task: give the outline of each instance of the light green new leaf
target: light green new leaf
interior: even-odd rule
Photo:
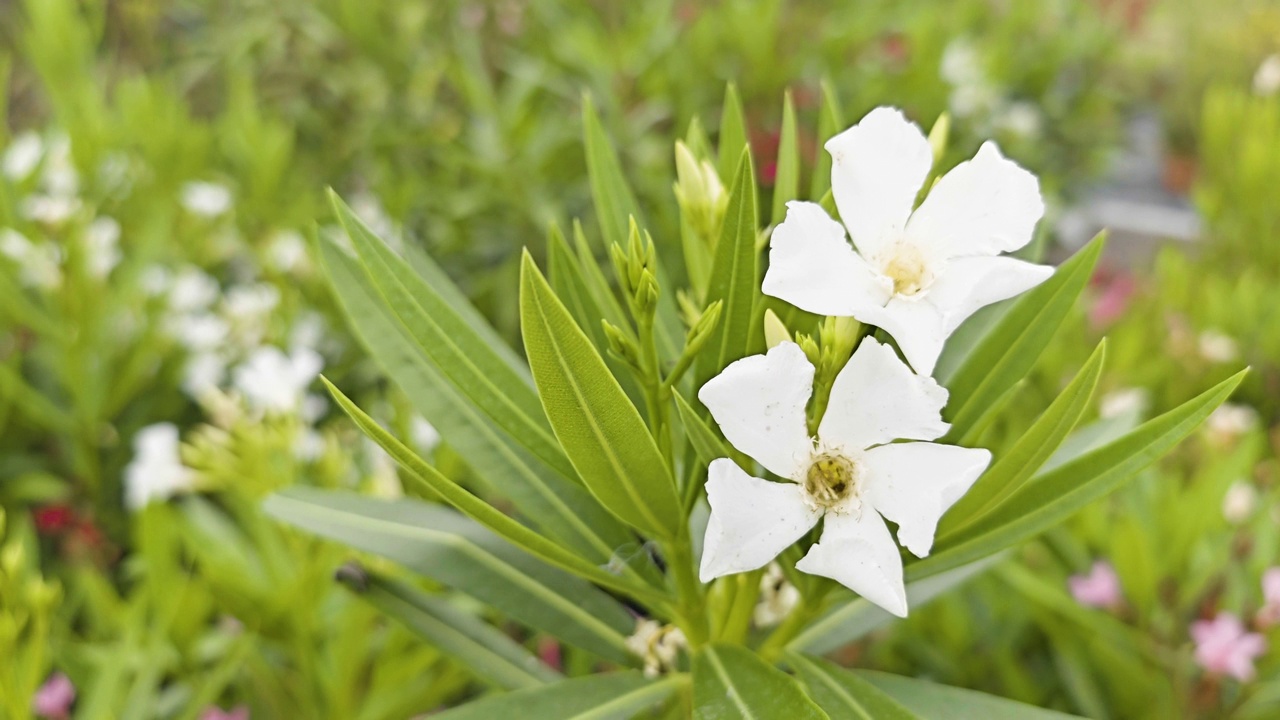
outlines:
[[[1100,343],[1077,375],[1009,451],[1001,455],[973,486],[944,516],[938,528],[938,537],[943,538],[994,508],[1016,491],[1044,464],[1073,429],[1088,409],[1104,364],[1105,340]]]
[[[934,554],[907,567],[907,578],[919,578],[985,557],[1043,531],[1114,489],[1161,456],[1189,434],[1219,405],[1227,398],[1245,376],[1242,371],[1182,405],[1146,423],[1122,437],[1034,478],[993,510],[944,541]]]
[[[547,417],[568,457],[593,494],[615,515],[646,533],[663,538],[676,538],[683,520],[673,478],[666,463],[640,415],[585,334],[577,325],[526,252],[522,260],[520,288],[521,326],[526,352]]]
[[[739,165],[742,152],[747,145],[747,131],[743,106],[736,85],[731,82],[726,85],[725,96],[717,142],[718,148],[718,173],[721,178],[731,178]]]
[[[825,79],[821,82],[822,94],[822,104],[819,114],[817,133],[818,143],[824,143],[844,129],[843,115],[836,92],[829,80]],[[815,160],[809,195],[809,199],[816,202],[822,198],[830,188],[832,163],[830,155],[820,147]]]
[[[688,438],[694,449],[699,463],[703,465],[709,465],[715,459],[733,456],[730,449],[721,440],[715,432],[699,415],[680,393],[674,392],[673,396],[681,423],[684,425]]]
[[[587,285],[577,258],[569,247],[559,227],[553,224],[548,233],[547,247],[548,263],[548,280],[554,292],[564,303],[576,322],[590,338],[597,351],[604,355],[609,347],[600,322],[604,315]],[[623,325],[624,331],[629,326]]]
[[[687,676],[673,676],[657,681],[648,681],[636,671],[606,674],[597,674],[567,680],[540,688],[517,691],[480,699],[434,716],[432,720],[492,720],[506,718],[524,720],[628,720],[641,711],[666,699],[678,687],[687,681]]]
[[[525,367],[513,361],[511,353],[500,353],[474,331],[471,323],[457,313],[439,293],[365,226],[332,190],[329,196],[336,214],[364,264],[367,274],[384,299],[386,305],[403,325],[422,353],[450,383],[495,424],[550,467],[571,479],[575,478],[573,470],[552,434]]]
[[[858,597],[832,610],[808,626],[787,645],[789,650],[814,654],[827,653],[860,639],[871,632],[899,619],[866,599]],[[909,607],[915,610],[990,569],[1006,558],[1007,553],[998,553],[970,564],[908,583],[905,588]]]
[[[442,498],[466,515],[511,543],[540,559],[594,583],[665,611],[668,603],[668,597],[647,586],[636,582],[629,566],[623,566],[624,577],[617,576],[526,527],[472,494],[425,462],[379,425],[322,376],[321,380],[339,405],[364,433],[372,439],[407,471],[411,479]]]
[[[951,393],[943,416],[953,425],[945,439],[951,441],[963,437],[980,422],[997,400],[1030,371],[1043,350],[1049,343],[1086,285],[1103,248],[1104,237],[1099,235],[1058,269],[1050,279],[1020,297],[951,376],[937,378]]]
[[[617,327],[630,331],[630,322],[617,296],[600,266],[591,248],[581,223],[576,219],[573,224],[574,248],[578,261],[578,266],[582,273],[584,281],[596,303],[603,313],[602,317]]]
[[[561,680],[562,676],[512,639],[482,619],[463,611],[446,599],[429,595],[405,583],[373,574],[367,574],[358,578],[343,577],[353,592],[384,614],[400,622],[442,652],[452,657],[482,680],[504,690],[514,690],[541,686]]]
[[[264,507],[268,513],[308,531],[365,552],[379,555],[467,594],[530,627],[555,635],[568,643],[624,665],[633,661],[625,646],[625,638],[634,628],[627,610],[615,600],[588,583],[542,563],[469,520],[443,507],[408,499],[390,502],[347,493],[295,486],[269,497]]]
[[[582,120],[584,128],[584,145],[591,190],[597,217],[606,247],[615,244],[625,247],[631,217],[642,227],[646,225],[633,192],[622,171],[619,160],[610,140],[600,121],[594,102],[589,95],[584,94],[582,100]]]
[[[772,210],[770,224],[775,225],[781,223],[785,215],[787,202],[799,199],[800,173],[800,151],[795,107],[791,92],[787,90],[784,97],[783,115],[780,133],[772,200]]]
[[[1007,699],[962,688],[952,687],[918,679],[876,671],[856,670],[851,672],[880,689],[924,720],[1082,720],[1075,716],[1038,708]]]
[[[756,300],[760,295],[759,265],[756,244],[758,235],[756,194],[753,167],[749,151],[743,149],[733,182],[719,240],[716,245],[706,299],[708,305],[718,300],[724,303],[719,323],[701,352],[696,367],[696,379],[698,386],[717,374],[726,366],[746,354]]]
[[[787,653],[786,659],[808,687],[810,696],[830,717],[854,720],[919,720],[919,716],[911,712],[890,696],[866,680],[851,672],[820,658],[813,658],[797,653]]]
[[[795,679],[770,665],[750,650],[737,646],[713,644],[703,647],[693,659],[694,720],[821,720],[829,717],[805,693]]]
[[[422,353],[357,262],[331,242],[319,242],[320,255],[325,272],[353,331],[387,375],[399,385],[420,412],[438,429],[444,441],[466,459],[470,467],[508,499],[550,537],[597,563],[609,563],[618,549],[635,541],[631,533],[599,504],[581,483],[569,480],[528,453],[465,398]]]

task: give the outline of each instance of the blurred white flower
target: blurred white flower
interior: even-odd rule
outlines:
[[[323,435],[311,427],[301,427],[293,447],[294,458],[303,462],[314,462],[322,456],[325,448],[325,443]]]
[[[32,131],[25,131],[14,138],[6,150],[0,165],[6,178],[17,183],[29,177],[38,165],[43,154],[43,143],[39,135]]]
[[[990,79],[983,65],[977,46],[965,38],[956,38],[947,45],[943,52],[939,70],[942,77],[952,88],[948,103],[950,111],[957,117],[964,118],[990,115],[1002,99],[1000,91]]]
[[[231,287],[225,294],[222,305],[223,310],[235,329],[237,340],[244,346],[254,346],[259,344],[265,334],[271,314],[279,304],[280,292],[278,288],[268,283],[256,283],[249,285],[239,285]]]
[[[231,209],[233,199],[230,189],[223,185],[211,182],[196,181],[187,183],[182,187],[181,196],[181,203],[185,209],[196,215],[208,218],[220,216]]]
[[[306,241],[300,233],[292,230],[282,230],[275,233],[268,243],[267,248],[267,258],[271,267],[280,273],[296,273],[304,271],[307,267],[308,255],[308,250]]]
[[[182,464],[179,450],[180,444],[178,427],[170,423],[159,423],[142,428],[134,437],[134,457],[124,470],[125,503],[128,508],[135,511],[155,500],[161,500],[191,489],[194,479],[194,472]]]
[[[996,129],[1020,138],[1027,139],[1036,137],[1040,134],[1042,123],[1042,116],[1037,106],[1033,103],[1025,101],[1015,101],[1004,106],[997,114],[995,120]]]
[[[187,315],[172,319],[170,323],[170,332],[184,347],[193,352],[203,352],[216,350],[225,343],[230,334],[230,328],[223,319],[211,313],[204,312]]]
[[[191,398],[200,400],[211,391],[219,388],[225,378],[227,363],[218,353],[211,351],[204,351],[196,354],[188,359],[184,369],[184,374],[182,382],[182,389]]]
[[[327,411],[329,406],[326,397],[322,395],[314,393],[308,393],[303,397],[299,413],[299,415],[305,422],[313,424],[323,417]]]
[[[84,236],[87,264],[90,275],[99,279],[105,279],[123,258],[119,245],[121,228],[118,222],[111,217],[99,216],[86,229]]]
[[[763,628],[777,625],[787,617],[799,603],[800,597],[799,590],[786,579],[781,567],[776,563],[771,563],[761,578],[759,599],[753,613],[753,617],[756,627]]]
[[[917,210],[914,202],[930,173],[934,156],[926,136],[898,110],[881,107],[870,112],[858,124],[829,140],[825,146],[832,156],[832,192],[843,226],[816,203],[789,201],[786,219],[771,233],[769,265],[762,292],[819,315],[850,317],[883,329],[892,336],[915,371],[930,375],[947,339],[964,320],[984,306],[1019,294],[1048,279],[1054,269],[1002,255],[1027,245],[1045,208],[1036,177],[1003,156],[993,142],[984,143],[972,160],[961,163],[934,183]]]
[[[323,360],[319,354],[309,349],[297,348],[289,356],[275,346],[262,346],[253,351],[246,360],[233,371],[233,384],[244,396],[251,407],[258,411],[282,413],[300,411],[306,388],[318,377],[323,365]]]
[[[319,350],[322,342],[325,337],[325,320],[321,314],[312,310],[307,310],[296,319],[290,332],[290,348],[305,348],[315,350]]]
[[[440,436],[435,427],[420,415],[415,415],[410,422],[410,434],[416,446],[421,452],[426,453],[434,449],[440,443]]]
[[[403,490],[397,472],[397,465],[388,453],[366,436],[365,441],[365,450],[369,463],[368,482],[371,494],[377,497],[389,499],[395,499],[403,496]]]
[[[1102,397],[1099,407],[1100,418],[1110,419],[1129,414],[1139,415],[1146,410],[1148,402],[1148,395],[1146,389],[1135,387],[1129,387],[1111,391]]]
[[[142,269],[139,275],[139,284],[145,295],[149,297],[157,297],[168,292],[172,282],[172,275],[167,268],[159,264],[151,264]]]
[[[675,668],[679,648],[687,645],[684,633],[673,625],[663,625],[654,620],[637,618],[636,631],[625,640],[627,648],[644,660],[644,676],[653,679],[663,672]]]
[[[0,253],[18,265],[19,279],[24,286],[47,290],[57,289],[62,284],[61,254],[57,246],[46,242],[34,243],[24,235],[10,228],[2,228],[0,232]]]
[[[939,416],[949,394],[930,377],[914,374],[888,346],[867,337],[835,379],[816,439],[809,436],[805,409],[812,393],[814,368],[799,345],[785,341],[767,352],[735,361],[700,389],[698,396],[733,446],[788,482],[773,482],[746,474],[732,459],[720,458],[710,464],[706,488],[711,508],[700,569],[701,581],[762,567],[822,521],[822,535],[795,567],[802,572],[832,578],[894,615],[907,616],[902,559],[884,519],[896,522],[898,540],[916,557],[928,556],[940,516],[966,492],[991,461],[990,451],[924,442],[893,442],[897,440],[932,440],[944,434],[949,426]]]
[[[1252,484],[1244,480],[1236,480],[1228,489],[1223,498],[1221,509],[1224,520],[1233,525],[1238,525],[1249,519],[1256,509],[1258,501],[1258,493]]]
[[[65,222],[81,208],[81,202],[79,198],[71,196],[39,195],[31,195],[22,200],[21,211],[24,218],[43,224],[57,226]]]
[[[1228,441],[1233,440],[1255,428],[1258,422],[1257,412],[1252,407],[1233,403],[1224,403],[1214,410],[1206,420],[1206,427],[1211,435],[1222,441]]]
[[[1197,342],[1200,355],[1206,360],[1216,363],[1228,363],[1237,359],[1239,355],[1238,345],[1235,339],[1219,330],[1211,328],[1200,333]]]
[[[1280,54],[1272,54],[1263,60],[1257,69],[1253,78],[1253,90],[1257,95],[1270,96],[1280,92]]]
[[[79,192],[79,174],[74,165],[70,139],[63,134],[50,141],[44,157],[44,164],[41,176],[41,184],[45,192],[52,197],[63,199],[73,199]]]
[[[169,287],[169,309],[177,314],[184,314],[207,309],[217,298],[221,288],[215,279],[195,266],[186,266],[180,270]]]

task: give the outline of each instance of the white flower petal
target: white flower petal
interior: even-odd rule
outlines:
[[[785,220],[773,230],[770,243],[769,266],[762,284],[763,293],[783,300],[804,310],[822,315],[857,316],[884,305],[891,295],[892,284],[882,279],[850,245],[840,224],[830,218],[820,205],[792,200],[789,204]]]
[[[950,426],[941,419],[940,412],[949,394],[931,378],[915,374],[897,357],[892,348],[869,337],[863,341],[834,381],[828,406],[819,428],[819,438],[826,447],[843,447],[853,452],[898,439],[931,440],[944,434]]]
[[[737,449],[753,458],[770,471],[782,477],[792,477],[812,448],[806,425],[805,409],[812,391],[814,368],[797,344],[785,341],[769,350],[767,354],[750,356],[733,362],[700,389],[698,397],[711,413],[728,441]]]
[[[941,274],[924,299],[939,309],[944,319],[943,330],[947,337],[968,317],[984,306],[1016,296],[1036,286],[1050,277],[1055,270],[1050,266],[1038,265],[1006,256],[990,257],[955,258],[949,262],[945,273]]]
[[[923,132],[897,109],[881,107],[870,112],[856,125],[828,140],[824,147],[833,156],[832,193],[843,223],[848,228],[854,244],[864,257],[874,257],[888,243],[893,241],[906,225],[918,193],[924,183],[932,165],[932,149]]]
[[[860,515],[830,513],[826,516],[821,538],[797,564],[796,568],[804,572],[833,579],[889,612],[900,617],[907,616],[907,601],[903,579],[903,568],[899,552],[881,516],[870,508],[864,507]]]
[[[990,463],[991,453],[987,450],[920,442],[885,445],[868,451],[862,460],[865,473],[863,496],[868,503],[888,519],[898,524],[898,541],[918,558],[927,556],[931,548],[939,518],[969,489]]]
[[[1036,224],[1043,215],[1044,207],[1036,177],[1012,161],[1005,158],[993,142],[985,142],[973,159],[958,165],[939,180],[907,224],[906,235],[920,245],[934,247],[947,258],[979,255],[994,255],[1019,249],[1030,242]]]
[[[699,577],[703,583],[724,575],[753,570],[764,566],[813,527],[821,516],[821,512],[810,507],[804,500],[802,487],[793,483],[777,483],[749,476],[730,459],[720,458],[710,464],[706,486],[711,513],[706,532]]]

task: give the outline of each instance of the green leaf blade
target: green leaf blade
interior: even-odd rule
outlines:
[[[433,716],[433,720],[493,720],[497,718],[518,718],[522,720],[628,720],[639,712],[664,700],[686,679],[676,675],[659,681],[648,681],[638,672],[620,673],[596,674],[567,680],[539,688],[508,693],[478,700]]]
[[[810,696],[830,717],[863,720],[920,720],[920,716],[916,715],[871,683],[855,674],[824,660],[795,653],[787,653],[786,660],[793,667],[809,689]]]
[[[522,261],[520,296],[522,334],[536,384],[552,428],[573,465],[596,498],[616,516],[648,534],[670,539],[679,535],[681,522],[680,504],[669,468],[641,417],[600,356],[526,253]]]
[[[706,302],[723,301],[723,307],[720,322],[700,354],[696,367],[696,377],[699,385],[714,376],[730,363],[746,355],[756,301],[760,295],[759,259],[755,244],[758,236],[757,207],[754,174],[750,153],[744,149],[741,155],[714,255]]]
[[[804,692],[796,680],[767,663],[753,652],[738,646],[714,644],[705,647],[695,656],[693,664],[694,720],[825,720],[828,716]]]

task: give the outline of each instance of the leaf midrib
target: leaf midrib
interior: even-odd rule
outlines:
[[[703,651],[709,663],[726,689],[726,694],[739,710],[743,717],[749,720],[755,720],[756,716],[745,703],[728,673],[718,657],[716,648],[708,648]]]

